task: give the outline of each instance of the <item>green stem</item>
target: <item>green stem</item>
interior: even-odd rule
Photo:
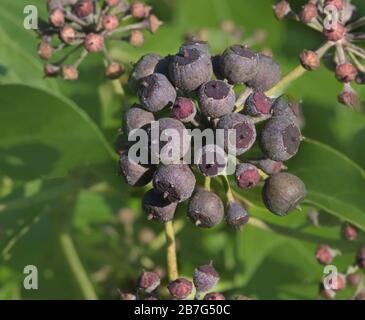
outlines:
[[[226,192],[227,201],[230,203],[231,203],[235,202],[235,198],[234,198],[232,190],[227,176],[223,175],[222,174],[222,179],[225,186]]]
[[[175,281],[178,277],[177,258],[176,251],[176,247],[175,234],[173,224],[173,222],[171,221],[165,223],[165,231],[167,246],[167,265],[168,277],[170,281]]]
[[[97,296],[93,286],[90,279],[89,279],[87,274],[78,255],[72,239],[68,232],[61,232],[59,235],[59,241],[63,252],[65,256],[71,270],[78,284],[83,295],[86,300],[97,300]]]
[[[206,178],[205,176],[204,184],[204,188],[206,191],[210,191],[211,189],[211,179],[208,175]]]

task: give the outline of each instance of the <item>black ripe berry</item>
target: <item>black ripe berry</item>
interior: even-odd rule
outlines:
[[[143,78],[143,79],[139,88],[138,93],[139,98],[142,105],[145,109],[151,112],[156,112],[174,104],[176,97],[176,92],[174,88],[167,78],[163,74],[155,73]]]
[[[181,202],[190,198],[194,190],[196,182],[195,176],[191,170],[188,165],[178,164],[172,164],[170,165],[163,165],[158,168],[155,173],[153,179],[153,184],[156,192],[162,194],[164,198],[165,198],[172,202]]]
[[[149,220],[155,220],[159,222],[165,222],[173,220],[177,206],[177,203],[173,203],[168,200],[164,198],[159,194],[158,194],[152,189],[145,193],[142,203],[143,208],[146,213]]]
[[[292,174],[286,173],[279,173],[272,176],[266,180],[263,190],[263,199],[266,207],[273,213],[277,215],[283,216],[287,214],[298,207],[305,197],[306,193],[306,189],[304,183],[296,176]]]
[[[169,67],[169,72],[170,78],[175,86],[179,89],[184,92],[190,92],[197,89],[204,83],[210,80],[213,73],[212,63],[210,56],[201,53],[200,49],[194,48],[183,48],[178,54],[172,57]]]
[[[221,117],[217,125],[217,129],[224,129],[226,132],[224,136],[224,143],[226,151],[236,148],[237,155],[241,155],[250,149],[254,143],[256,139],[256,131],[255,126],[253,121],[247,117],[241,114],[237,113],[232,113]],[[235,136],[235,140],[233,134],[230,134],[229,130],[234,130]]]
[[[204,84],[200,87],[199,94],[198,98],[200,107],[203,114],[208,117],[214,118],[218,118],[224,115],[228,114],[232,112],[236,101],[235,94],[232,87],[223,81],[219,80],[213,80]]]
[[[199,267],[195,269],[193,277],[193,281],[196,289],[196,291],[200,293],[209,291],[213,289],[217,283],[219,279],[219,275],[215,269],[212,263],[205,265]]]
[[[253,116],[267,115],[270,113],[271,105],[271,100],[261,91],[254,91],[246,100],[245,104],[244,113],[248,115]]]
[[[189,122],[193,120],[195,116],[197,111],[193,101],[191,99],[183,97],[179,97],[175,102],[174,106],[172,108],[172,112],[175,118],[183,122]]]
[[[153,73],[158,72],[163,73],[158,70],[156,70],[158,66],[162,59],[162,57],[156,54],[151,53],[142,57],[134,66],[128,81],[129,87],[136,92],[140,84],[141,79],[145,78],[145,77],[150,75]]]
[[[188,297],[192,292],[193,286],[192,282],[191,282],[186,279],[182,278],[178,278],[168,284],[168,288],[170,295],[176,299],[181,300],[182,300]]]
[[[204,296],[203,300],[226,300],[223,294],[218,292],[210,292],[212,293],[208,293]]]
[[[285,117],[293,121],[294,122],[296,118],[295,114],[290,106],[289,102],[285,96],[281,96],[274,100],[274,101],[272,105],[272,109],[271,109],[273,118],[274,117]]]
[[[204,41],[193,41],[195,40],[186,42],[180,47],[179,52],[184,52],[184,50],[186,50],[197,49],[200,53],[201,54],[210,57],[210,53],[208,43]]]
[[[227,205],[226,214],[226,223],[236,229],[239,229],[248,222],[249,218],[248,212],[247,211],[240,203],[236,202],[232,202]]]
[[[297,126],[291,119],[284,117],[273,117],[266,123],[261,133],[260,142],[262,150],[267,157],[273,160],[278,161],[284,161],[288,160],[294,156],[298,151],[302,138],[300,130]]]
[[[192,221],[196,225],[203,228],[210,228],[215,226],[221,222],[223,218],[224,214],[224,208],[223,203],[219,196],[213,192],[205,190],[199,186],[191,198],[189,202],[188,211],[188,216]]]
[[[197,167],[200,172],[205,176],[212,176],[210,177],[216,176],[222,173],[226,167],[227,163],[226,155],[222,149],[215,145],[205,145],[202,149],[198,157],[197,163]]]
[[[240,45],[234,45],[226,49],[220,59],[221,65],[221,71],[225,77],[229,82],[233,84],[244,83],[249,81],[255,76],[258,62],[258,55],[248,48],[248,47]]]
[[[157,289],[157,288],[160,284],[160,276],[155,272],[143,272],[140,277],[138,281],[138,288],[143,290],[147,293],[151,293]]]
[[[260,174],[258,170],[254,165],[250,164],[242,163],[237,166],[235,174],[237,185],[242,189],[248,189],[256,187],[257,185],[260,181]]]
[[[275,161],[267,158],[265,159],[254,160],[250,161],[250,162],[259,168],[267,174],[270,175],[276,174],[280,172],[284,167],[282,163],[282,162]]]
[[[125,117],[125,124],[124,128],[125,128],[127,134],[129,134],[132,130],[141,128],[155,120],[154,114],[143,109],[139,105],[135,105],[132,107],[126,112]]]
[[[281,72],[280,67],[272,58],[265,55],[259,54],[258,62],[256,68],[256,73],[247,83],[248,86],[257,90],[267,91],[274,87],[280,80],[281,76]]]
[[[130,160],[128,156],[128,150],[121,155],[119,162],[119,167],[121,172],[125,178],[127,184],[134,187],[138,187],[147,185],[152,179],[154,171],[154,167],[143,166]]]

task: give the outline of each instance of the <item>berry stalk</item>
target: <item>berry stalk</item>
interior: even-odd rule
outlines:
[[[98,299],[92,283],[88,276],[86,271],[77,253],[73,240],[68,232],[61,232],[59,236],[59,240],[61,248],[64,254],[72,272],[78,284],[83,295],[86,300],[96,300]]]
[[[177,257],[176,252],[175,231],[174,233],[173,221],[169,221],[165,223],[165,224],[166,246],[167,244],[167,265],[168,277],[170,281],[175,281],[178,277]]]

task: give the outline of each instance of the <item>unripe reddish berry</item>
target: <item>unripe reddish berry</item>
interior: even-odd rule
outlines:
[[[212,263],[205,265],[199,267],[195,269],[193,279],[194,284],[197,292],[205,292],[209,291],[214,288],[217,283],[219,279],[219,275],[215,269]]]
[[[357,94],[351,89],[350,88],[348,89],[344,88],[346,89],[342,91],[338,97],[338,101],[346,106],[351,107],[358,108],[360,105],[360,100]]]
[[[308,70],[311,71],[312,71],[319,68],[320,64],[320,60],[318,55],[316,52],[309,50],[303,50],[300,56],[300,60],[303,67]]]
[[[281,20],[287,16],[291,11],[290,4],[285,0],[281,0],[273,6],[274,13],[277,19]]]
[[[60,71],[60,66],[52,64],[45,64],[44,67],[44,75],[47,77],[57,77],[59,75]]]
[[[330,6],[330,5],[335,7],[336,9],[340,11],[343,10],[344,7],[343,0],[325,0],[324,3],[324,7],[329,6]]]
[[[346,240],[352,241],[356,239],[358,234],[357,229],[353,226],[349,224],[346,224],[343,229],[343,236],[344,236]]]
[[[146,10],[145,9],[145,4],[141,2],[135,2],[131,4],[131,8],[130,9],[131,13],[134,18],[141,19],[145,17]]]
[[[358,273],[353,273],[355,274],[349,274],[347,277],[347,282],[348,282],[350,286],[355,287],[357,287],[360,283],[363,278],[363,276],[362,275]]]
[[[211,292],[213,293],[209,293],[205,295],[203,300],[226,300],[223,294],[218,292]]]
[[[327,265],[330,264],[335,256],[335,254],[334,252],[329,246],[325,245],[320,245],[317,250],[315,256],[318,262],[323,265]]]
[[[38,54],[40,58],[44,60],[48,60],[52,58],[53,50],[53,48],[50,43],[46,41],[42,41],[39,46],[38,49]]]
[[[197,111],[195,106],[192,100],[188,98],[182,97],[178,97],[180,98],[177,98],[172,109],[172,113],[174,114],[175,118],[183,122],[189,122],[193,120],[195,116]]]
[[[79,18],[84,18],[88,16],[93,13],[94,9],[94,7],[93,0],[80,0],[74,5],[73,10],[76,16],[81,17]]]
[[[110,79],[116,79],[120,77],[124,72],[125,69],[123,65],[122,64],[113,62],[114,63],[109,64],[106,69],[105,72],[106,76]]]
[[[103,49],[104,45],[104,38],[102,35],[93,33],[91,33],[87,35],[84,41],[84,46],[88,52],[99,52]]]
[[[311,3],[308,3],[302,7],[302,9],[300,13],[300,17],[301,21],[305,23],[309,23],[315,18],[318,16],[318,11],[316,5]]]
[[[339,273],[336,278],[329,278],[329,285],[330,285],[332,290],[336,291],[336,292],[344,290],[346,286],[346,276],[343,274],[341,274]]]
[[[362,269],[365,269],[365,246],[364,248],[360,249],[358,253],[357,252],[357,256],[356,258],[358,267]]]
[[[70,44],[75,41],[76,37],[76,33],[75,29],[74,29],[70,26],[69,25],[65,25],[60,31],[60,37],[63,42],[67,44]]]
[[[326,38],[330,41],[334,41],[335,42],[343,39],[346,33],[346,29],[342,24],[338,22],[336,25],[336,27],[332,29],[325,29],[324,27],[323,33]]]
[[[266,115],[270,113],[271,105],[271,100],[261,91],[255,91],[246,99],[245,104],[244,113],[251,116],[255,116]]]
[[[106,0],[106,2],[109,6],[113,7],[117,6],[120,2],[120,0]]]
[[[320,287],[319,291],[321,296],[326,299],[334,299],[336,295],[336,293],[335,291],[331,289],[327,289],[325,288],[323,283],[321,281],[320,286]]]
[[[72,65],[64,65],[62,68],[62,72],[64,80],[73,81],[78,79],[78,72],[77,67],[76,67]]]
[[[160,284],[160,277],[158,273],[154,272],[143,272],[140,277],[138,281],[138,287],[148,293],[152,293],[153,291],[157,289],[157,288]]]
[[[254,188],[260,181],[260,175],[258,170],[255,166],[251,164],[247,164],[243,163],[238,165],[235,173],[237,185],[242,189],[247,189]]]
[[[65,15],[63,9],[59,8],[56,8],[49,13],[49,22],[55,27],[61,27],[65,22]]]
[[[179,279],[173,281],[168,284],[168,289],[172,297],[173,297],[179,300],[182,300],[186,298],[191,294],[193,286],[191,282],[183,278],[179,278]]]
[[[132,46],[135,47],[141,47],[144,43],[144,37],[143,33],[139,30],[133,30],[130,35],[129,37],[129,41]]]
[[[103,27],[104,29],[109,31],[110,30],[115,30],[119,25],[119,20],[117,16],[110,14],[109,15],[105,15],[103,18]]]
[[[338,65],[336,68],[336,77],[339,81],[347,83],[355,80],[358,73],[357,70],[353,64],[349,63],[345,63]]]

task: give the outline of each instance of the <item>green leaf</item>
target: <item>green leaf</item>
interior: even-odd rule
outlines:
[[[0,90],[0,134],[2,138],[0,142],[0,171],[16,181],[28,181],[32,179],[62,177],[77,169],[80,171],[93,170],[99,175],[103,172],[96,167],[108,164],[107,173],[113,174],[113,165],[111,161],[114,157],[114,153],[99,130],[86,114],[73,103],[66,99],[25,85],[1,85]]]

